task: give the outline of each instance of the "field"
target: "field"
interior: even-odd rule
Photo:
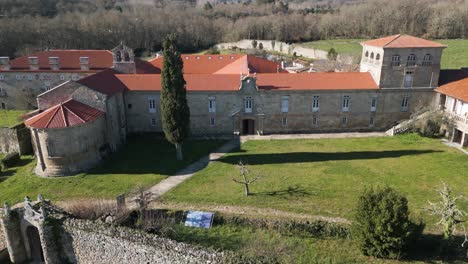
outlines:
[[[20,123],[20,119],[21,115],[25,114],[28,111],[20,110],[0,110],[0,127],[9,127],[14,125]]]
[[[13,203],[21,201],[26,196],[34,197],[40,194],[54,201],[76,198],[113,198],[122,193],[130,193],[140,186],[148,187],[156,184],[167,176],[192,163],[222,145],[223,141],[189,141],[184,144],[185,160],[180,162],[176,161],[174,147],[165,140],[158,139],[153,134],[135,137],[130,137],[126,146],[99,167],[87,173],[83,173],[73,176],[58,178],[40,178],[33,173],[35,162],[31,156],[23,156],[21,166],[9,169],[0,173],[0,203],[8,202]]]
[[[163,197],[165,202],[206,206],[234,206],[254,208],[272,208],[280,211],[351,219],[358,196],[367,187],[378,185],[387,185],[393,187],[407,196],[413,217],[425,219],[429,229],[435,229],[435,220],[424,211],[428,200],[438,199],[437,190],[443,181],[452,186],[455,193],[466,196],[460,202],[463,209],[468,210],[468,156],[455,149],[446,146],[436,139],[423,138],[413,134],[394,137],[346,139],[258,141],[249,141],[243,144],[241,151],[231,153],[218,161],[213,163],[183,184],[175,188]],[[252,177],[258,175],[262,177],[251,186],[252,195],[246,197],[243,193],[243,187],[231,179],[240,177],[236,164],[241,160],[249,165]]]
[[[443,53],[441,65],[441,69],[458,69],[462,67],[468,67],[468,39],[458,39],[446,40],[440,39],[442,40],[434,40],[448,46]],[[332,47],[340,54],[347,54],[359,57],[361,53],[362,49],[359,43],[365,40],[361,39],[336,39],[332,40],[323,40],[303,43],[299,44],[306,47],[311,47],[327,51]]]

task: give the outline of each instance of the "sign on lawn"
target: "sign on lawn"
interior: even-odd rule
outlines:
[[[195,227],[202,228],[209,228],[212,226],[214,215],[215,214],[210,212],[194,211],[188,211],[186,218],[185,226]]]

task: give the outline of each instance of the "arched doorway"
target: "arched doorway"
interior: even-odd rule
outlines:
[[[33,226],[28,226],[26,230],[28,241],[30,253],[30,260],[34,263],[44,263],[44,257],[40,239],[39,233],[37,228]]]
[[[242,134],[245,135],[254,135],[255,133],[255,121],[252,119],[246,119],[242,120]]]

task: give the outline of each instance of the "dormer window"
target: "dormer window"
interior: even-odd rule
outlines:
[[[407,62],[407,66],[415,66],[416,64],[416,55],[414,54],[410,54],[408,57]]]
[[[431,54],[426,54],[423,59],[422,65],[425,66],[431,66],[432,62],[432,58]]]
[[[391,65],[394,66],[400,66],[400,56],[398,55],[394,55],[393,54],[392,59]]]

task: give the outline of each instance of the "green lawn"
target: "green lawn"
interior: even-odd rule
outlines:
[[[242,151],[231,153],[219,161],[213,163],[190,179],[168,193],[162,198],[168,202],[207,205],[229,205],[270,208],[297,213],[350,218],[358,196],[365,188],[375,185],[390,185],[407,196],[413,216],[422,217],[430,223],[434,223],[435,219],[430,218],[423,210],[428,201],[438,199],[437,190],[443,180],[453,187],[455,193],[466,196],[460,202],[463,209],[468,210],[468,156],[453,148],[449,148],[436,139],[423,138],[413,134],[394,137],[341,139],[249,141],[242,145]],[[262,175],[260,179],[251,186],[252,195],[248,197],[243,195],[243,186],[232,181],[239,174],[236,164],[240,160],[248,164],[253,175]]]
[[[468,39],[453,39],[449,40],[439,39],[437,40],[433,40],[449,46],[443,51],[441,66],[442,69],[458,69],[462,67],[468,67]],[[311,47],[327,51],[332,47],[340,54],[347,54],[356,56],[360,57],[362,51],[362,47],[359,43],[365,40],[363,39],[334,39],[332,40],[323,40],[301,43],[300,45],[307,47]]]
[[[89,172],[73,176],[58,178],[41,178],[35,175],[32,171],[35,165],[33,158],[28,156],[22,157],[23,164],[19,167],[9,169],[0,173],[0,204],[7,202],[14,203],[20,201],[26,196],[35,197],[39,193],[54,201],[75,198],[113,198],[120,193],[129,193],[139,186],[148,187],[157,183],[169,175],[197,160],[222,145],[224,141],[189,141],[183,145],[185,157],[184,161],[175,161],[175,148],[165,140],[158,139],[153,135],[142,135],[129,138],[126,146],[107,161],[101,166]]]
[[[0,110],[0,127],[8,127],[12,126],[21,122],[21,121],[20,117],[28,111],[25,110]]]

